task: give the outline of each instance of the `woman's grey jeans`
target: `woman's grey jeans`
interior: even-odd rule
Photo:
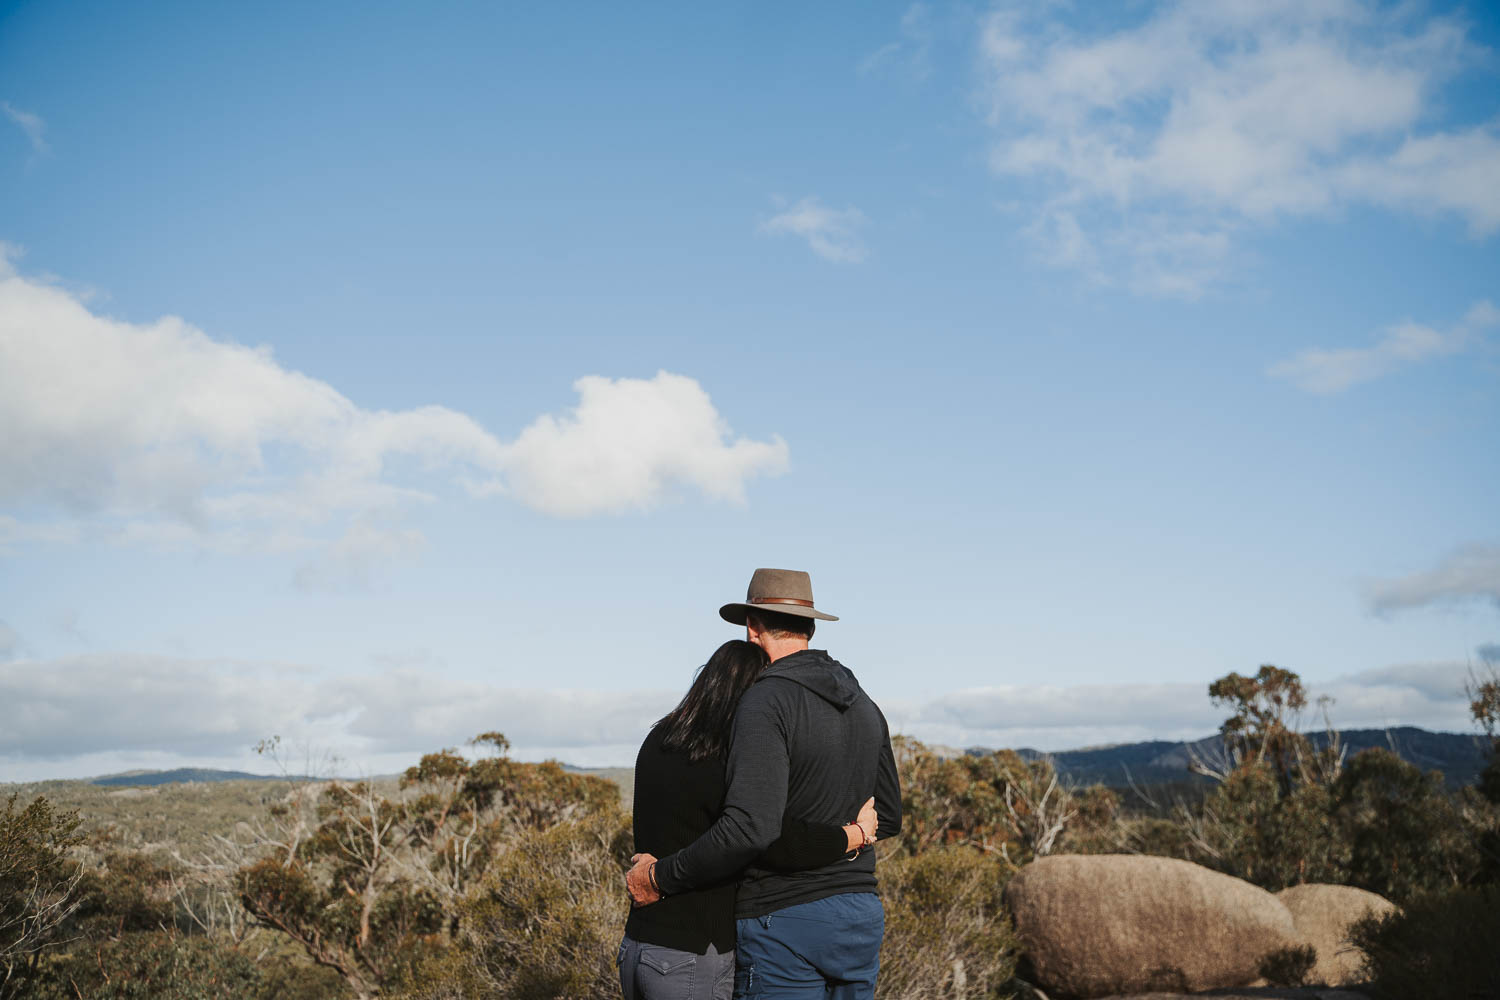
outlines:
[[[704,955],[639,942],[626,935],[620,945],[617,961],[624,1000],[732,1000],[735,972],[735,952],[718,953],[711,944]]]

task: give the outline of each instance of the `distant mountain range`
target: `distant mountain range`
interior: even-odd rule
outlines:
[[[266,775],[237,771],[200,768],[179,768],[170,770],[136,770],[87,779],[90,784],[106,786],[151,786],[175,783],[198,782],[212,782],[236,780],[264,780],[271,781],[294,780],[281,775]]]
[[[1191,742],[1151,741],[1079,749],[1047,754],[1028,748],[1016,751],[1028,760],[1048,756],[1068,783],[1077,786],[1100,784],[1115,787],[1208,781],[1187,771],[1191,754],[1211,761],[1221,745],[1217,735]],[[1347,730],[1339,733],[1349,757],[1369,747],[1385,747],[1424,770],[1441,770],[1450,788],[1473,783],[1489,758],[1487,741],[1477,735],[1433,732],[1405,725],[1390,729]],[[137,770],[90,779],[91,784],[109,786],[150,786],[181,782],[207,782],[237,780],[289,780],[284,776],[199,768],[183,768],[161,771]],[[630,768],[573,768],[568,769],[606,776],[630,789]],[[1320,748],[1326,741],[1325,733],[1310,733],[1309,738]],[[977,746],[962,752],[982,756],[994,751]]]
[[[1028,748],[1017,751],[1027,759],[1049,756],[1060,773],[1071,785],[1103,784],[1114,787],[1211,780],[1188,772],[1188,763],[1193,754],[1210,761],[1221,752],[1221,740],[1217,735],[1190,742],[1152,741],[1096,747],[1045,754]],[[1488,742],[1478,735],[1432,732],[1415,727],[1406,726],[1387,729],[1344,730],[1338,734],[1346,750],[1346,759],[1370,747],[1386,748],[1425,771],[1441,770],[1449,787],[1472,784],[1488,759]],[[1307,733],[1316,747],[1326,746],[1327,733]],[[986,748],[971,748],[966,753],[983,755],[993,752]]]
[[[194,782],[217,782],[239,780],[277,781],[304,781],[323,780],[307,776],[269,775],[230,770],[199,768],[178,768],[169,770],[134,770],[92,778],[79,779],[89,784],[101,786],[135,787]],[[633,773],[633,768],[582,768],[564,763],[564,769],[572,772],[593,774],[619,781],[622,775],[627,778]],[[375,775],[368,780],[397,780],[401,775]],[[356,780],[343,777],[338,780]]]

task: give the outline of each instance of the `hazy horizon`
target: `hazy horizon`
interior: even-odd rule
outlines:
[[[594,692],[494,691],[489,702],[472,689],[459,692],[428,691],[419,707],[445,713],[440,723],[422,730],[400,726],[384,713],[400,709],[364,693],[366,723],[319,736],[317,730],[267,731],[262,738],[280,734],[287,773],[374,775],[400,772],[426,754],[447,746],[471,753],[465,740],[487,729],[483,719],[513,712],[528,720],[519,728],[502,730],[512,741],[511,756],[523,760],[555,759],[579,767],[630,767],[645,731],[681,697],[668,692],[639,692],[627,698]],[[1204,690],[1201,708],[1183,712],[1189,693],[1164,684],[1109,687],[993,689],[957,693],[923,702],[881,699],[892,729],[932,745],[1026,749],[1049,753],[1147,741],[1190,742],[1214,735],[1228,710],[1212,706]],[[1413,674],[1387,670],[1352,677],[1310,692],[1311,700],[1328,695],[1330,720],[1341,730],[1381,730],[1409,725],[1435,732],[1477,736],[1462,685],[1469,671],[1456,665],[1443,673],[1426,666]],[[63,756],[0,764],[0,783],[93,777],[135,770],[167,770],[194,767],[276,774],[271,758],[254,753],[249,741],[188,754],[88,749]],[[89,746],[151,742],[154,717],[145,703],[123,710],[121,720],[137,720],[134,731],[117,727]],[[1028,725],[986,729],[966,723],[975,717],[991,722],[1007,713],[1026,718]],[[1299,717],[1303,731],[1321,731],[1323,725],[1315,705]],[[1143,720],[1125,724],[1113,721],[1123,709]],[[213,738],[200,730],[178,734],[206,741]],[[44,741],[38,733],[27,740],[36,752]],[[609,742],[586,742],[591,732]],[[69,714],[84,720],[90,714],[81,710]]]
[[[407,767],[417,762],[414,756],[406,764],[387,771],[349,770],[308,773],[265,769],[265,760],[255,761],[262,769],[223,766],[221,758],[207,758],[175,764],[169,767],[133,767],[107,772],[62,775],[41,773],[19,778],[0,778],[0,784],[35,784],[50,781],[89,780],[133,775],[152,775],[182,770],[201,770],[248,775],[247,779],[274,779],[284,776],[356,780],[373,777],[399,777]],[[926,744],[946,750],[1004,750],[1033,751],[1049,755],[1080,751],[1088,751],[1155,742],[1184,745],[1214,737],[1218,733],[1205,733],[1193,740],[1153,739],[1123,741],[1046,750],[1023,746],[998,746]],[[634,769],[634,759],[583,764],[553,755],[536,755],[524,752],[507,754],[517,759],[533,762],[552,760],[566,767],[590,771],[601,770]],[[1476,729],[1445,730],[1422,727],[1392,726],[1383,728],[1393,731],[1405,728],[1414,728],[1434,734],[1473,738],[1479,746],[1485,738]],[[458,751],[471,758],[489,755],[494,751],[460,745]],[[1310,729],[1303,732],[1322,732],[1322,729]],[[1339,727],[1348,732],[1357,727]]]

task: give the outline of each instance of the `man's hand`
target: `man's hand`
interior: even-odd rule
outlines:
[[[644,906],[656,902],[662,898],[660,893],[652,884],[650,868],[657,860],[653,855],[646,853],[632,855],[631,860],[633,866],[626,874],[626,886],[634,907]]]

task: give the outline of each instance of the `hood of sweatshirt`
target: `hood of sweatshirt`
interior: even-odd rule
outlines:
[[[809,649],[790,654],[776,661],[763,672],[757,681],[776,678],[793,682],[811,691],[842,711],[850,707],[861,693],[861,689],[852,672],[822,650]]]

